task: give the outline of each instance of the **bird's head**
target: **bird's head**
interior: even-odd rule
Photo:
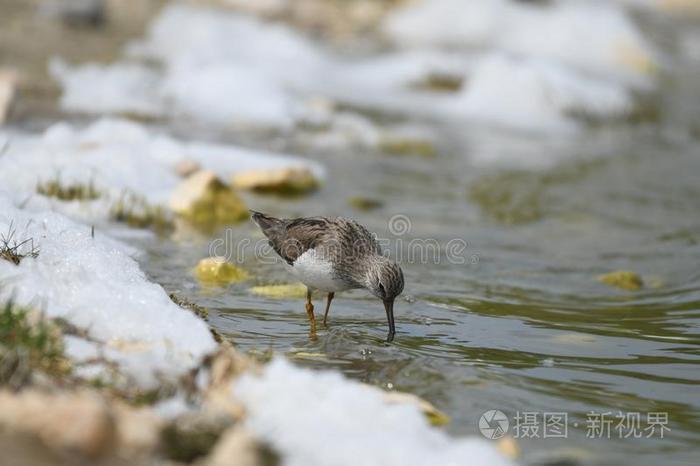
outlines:
[[[389,332],[387,341],[392,341],[394,337],[395,331],[393,307],[395,298],[403,292],[404,284],[404,279],[402,270],[396,263],[383,256],[377,256],[376,260],[372,261],[371,265],[367,270],[365,280],[365,286],[371,293],[382,300],[385,308],[389,325]]]
[[[368,268],[365,283],[368,290],[375,296],[386,302],[389,301],[393,302],[396,297],[402,293],[404,286],[404,278],[402,270],[396,263],[385,257],[379,256],[377,260]]]

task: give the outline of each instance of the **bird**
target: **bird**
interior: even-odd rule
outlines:
[[[313,304],[311,299],[312,291],[317,290],[327,293],[326,305],[322,325],[327,326],[328,313],[336,292],[352,289],[364,288],[384,303],[389,329],[386,342],[392,342],[395,336],[394,301],[402,292],[404,287],[404,276],[401,267],[385,255],[375,236],[355,220],[342,217],[309,217],[282,219],[251,210],[252,219],[259,227],[267,238],[270,245],[283,261],[287,268],[307,287],[306,308],[312,335],[317,331]]]

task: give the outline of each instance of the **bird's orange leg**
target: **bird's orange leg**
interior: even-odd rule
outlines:
[[[326,327],[327,325],[327,318],[329,311],[331,303],[334,297],[334,292],[329,292],[331,293],[328,293],[323,322],[323,326]]]
[[[311,300],[311,296],[312,292],[310,288],[307,288],[307,297],[306,310],[310,323],[310,332],[313,337],[316,333],[316,324],[314,311],[314,307]]]

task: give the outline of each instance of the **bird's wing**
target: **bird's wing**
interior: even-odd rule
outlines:
[[[314,248],[329,234],[329,219],[322,217],[317,217],[313,218],[299,218],[284,221],[283,225],[268,234],[269,241],[274,250],[289,264],[293,264],[296,259],[310,249]]]

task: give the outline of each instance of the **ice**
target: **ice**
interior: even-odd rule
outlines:
[[[241,399],[248,413],[247,426],[282,454],[284,466],[352,466],[359,465],[406,466],[479,464],[493,466],[512,465],[486,440],[473,438],[453,438],[441,431],[430,427],[417,407],[406,405],[390,405],[384,401],[381,390],[346,379],[339,373],[332,371],[319,372],[295,367],[282,357],[277,357],[264,367],[260,376],[245,374],[234,386],[235,396]]]

